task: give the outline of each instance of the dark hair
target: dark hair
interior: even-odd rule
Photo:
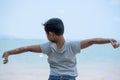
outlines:
[[[45,32],[46,30],[47,34],[49,32],[53,32],[57,35],[63,35],[64,31],[64,25],[61,19],[57,18],[52,18],[50,19],[42,25],[44,25]]]

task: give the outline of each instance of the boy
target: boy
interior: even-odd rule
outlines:
[[[79,41],[76,41],[66,42],[63,35],[64,31],[64,25],[61,19],[57,18],[51,18],[53,19],[49,19],[46,23],[45,21],[44,27],[47,37],[50,42],[44,43],[44,44],[28,46],[23,47],[8,51],[3,54],[4,62],[5,65],[8,61],[8,56],[25,52],[29,51],[32,52],[36,52],[41,53],[41,52],[47,55],[48,57],[48,62],[50,65],[50,75],[48,80],[77,80],[75,79],[78,74],[77,75],[76,60],[76,55],[78,52],[79,54],[81,49],[84,49],[94,44],[102,44],[111,43],[114,48],[118,48],[120,46],[117,43],[117,41],[113,39],[96,38]]]

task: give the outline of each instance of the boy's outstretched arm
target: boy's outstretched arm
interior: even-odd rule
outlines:
[[[81,43],[81,49],[87,48],[88,47],[94,44],[102,44],[111,43],[114,48],[118,48],[119,46],[120,45],[116,43],[118,42],[114,39],[100,38],[92,38],[94,39],[90,39],[82,40]]]
[[[2,58],[3,56],[4,61],[3,59],[3,62],[5,65],[8,61],[8,56],[18,54],[25,52],[29,52],[27,51],[34,52],[41,52],[41,50],[40,45],[31,45],[33,46],[28,46],[22,47],[12,50],[4,52]]]

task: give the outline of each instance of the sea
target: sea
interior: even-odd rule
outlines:
[[[9,56],[9,61],[7,64],[3,64],[2,57],[3,53],[6,51],[18,48],[23,46],[36,45],[41,44],[47,42],[47,40],[35,39],[0,39],[0,80],[48,80],[49,74],[49,65],[47,62],[47,57],[46,55],[41,53],[27,52],[15,55],[13,55]],[[81,52],[76,55],[77,59],[77,63],[78,75],[77,80],[120,80],[120,47],[116,49],[113,48],[111,44],[98,44],[100,45],[95,44],[85,49],[81,50]],[[68,41],[70,41],[69,39]]]

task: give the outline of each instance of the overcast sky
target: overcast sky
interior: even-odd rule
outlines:
[[[19,38],[23,38],[30,39],[28,38],[35,39],[46,39],[46,34],[45,36],[44,28],[41,24],[48,20],[50,18],[57,17],[62,19],[64,23],[65,27],[65,32],[64,36],[68,39],[82,39],[87,38],[102,37],[115,38],[120,39],[120,0],[0,0],[0,35],[7,35],[14,36]]]

